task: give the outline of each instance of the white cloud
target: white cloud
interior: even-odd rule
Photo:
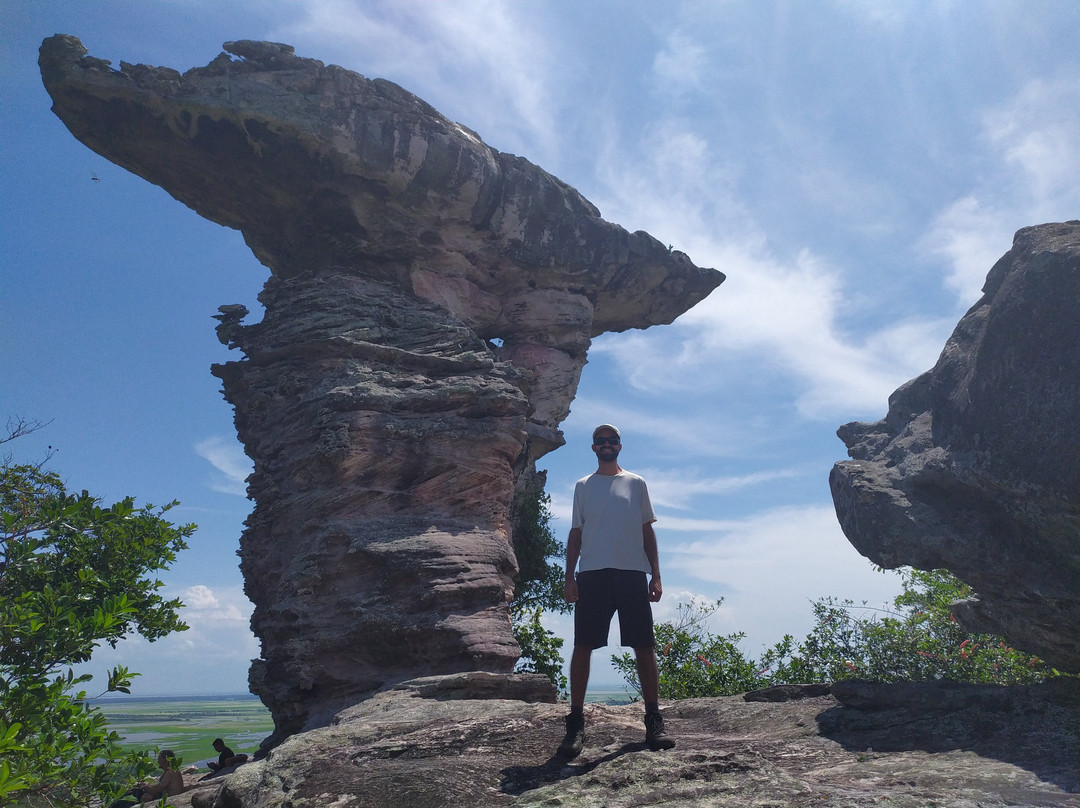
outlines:
[[[987,207],[974,196],[967,196],[952,203],[938,215],[924,241],[930,252],[946,259],[951,266],[946,283],[956,294],[958,300],[970,305],[978,299],[988,271],[1008,248],[1009,226],[1002,211]]]
[[[185,605],[190,609],[199,610],[215,608],[220,605],[218,600],[211,589],[203,585],[196,585],[187,589],[182,593],[181,598]]]
[[[951,326],[949,320],[912,319],[885,325],[861,338],[845,332],[838,323],[846,304],[840,273],[806,250],[787,265],[739,244],[701,252],[730,274],[719,290],[678,319],[670,329],[596,344],[593,353],[609,353],[636,387],[687,391],[726,390],[749,374],[759,381],[764,374],[776,374],[802,417],[815,419],[845,416],[853,412],[884,412],[888,397],[899,385],[933,366]]]
[[[696,42],[692,36],[679,30],[670,34],[663,49],[659,50],[654,58],[653,67],[653,76],[663,93],[673,93],[695,91],[702,89],[712,66],[709,52],[703,44]]]
[[[247,626],[253,606],[239,587],[212,589],[204,585],[194,585],[184,590],[179,596],[186,608],[181,613],[182,618],[189,626],[189,631],[185,633],[189,641],[196,643],[206,641],[221,631],[223,627],[232,624],[228,631],[242,629],[247,630]]]
[[[551,45],[527,22],[528,8],[493,0],[465,0],[453,3],[414,3],[374,4],[353,0],[309,0],[296,4],[295,20],[283,24],[274,35],[299,47],[332,53],[336,62],[349,69],[397,81],[427,100],[439,99],[440,111],[454,118],[454,109],[470,114],[462,122],[504,151],[514,147],[534,155],[537,149],[549,150],[555,140],[554,110],[558,102],[547,89],[547,70],[559,63]],[[484,99],[482,106],[475,103],[477,96]]]
[[[247,671],[251,660],[259,656],[258,642],[248,625],[253,606],[238,586],[213,589],[204,585],[193,585],[180,592],[167,591],[162,594],[166,599],[179,597],[186,605],[178,614],[189,627],[187,631],[177,632],[151,643],[136,635],[121,641],[115,649],[105,646],[96,650],[91,662],[76,666],[76,671],[90,673],[98,683],[105,681],[103,672],[115,665],[122,665],[142,674],[134,680],[132,695],[162,695],[206,693],[225,694],[247,692]]]
[[[794,469],[780,469],[736,475],[715,476],[711,477],[683,469],[673,472],[657,469],[644,469],[641,473],[648,481],[650,497],[655,509],[672,508],[684,510],[690,507],[689,500],[695,497],[731,494],[742,489],[774,483],[778,480],[799,476],[799,472]],[[681,520],[665,515],[664,522],[665,529],[697,529],[679,527]]]
[[[986,162],[996,167],[958,199],[947,205],[935,218],[921,242],[926,253],[944,257],[951,264],[947,283],[966,307],[978,300],[988,270],[1010,247],[1012,234],[1021,227],[1076,218],[1080,213],[1080,91],[1075,79],[1056,81],[1033,80],[1002,105],[983,111],[982,139]]]
[[[1065,81],[1034,80],[1030,82],[1005,104],[984,114],[984,132],[987,139],[1019,173],[1035,208],[1063,203],[1070,204],[1074,212],[1080,207],[1080,166],[1076,165],[1080,152],[1080,113],[1077,109],[1080,94],[1075,77]]]
[[[640,138],[641,157],[610,145],[599,169],[608,197],[599,201],[605,216],[631,229],[642,228],[689,254],[697,265],[719,267],[728,277],[716,291],[668,327],[594,342],[589,355],[609,354],[637,389],[720,391],[740,382],[740,375],[772,374],[803,418],[847,417],[851,412],[883,412],[889,395],[901,384],[933,366],[954,320],[913,315],[855,334],[841,324],[858,312],[852,298],[866,290],[849,288],[850,279],[869,276],[869,268],[836,265],[806,246],[790,256],[778,256],[771,250],[766,229],[740,200],[740,162],[718,152],[707,138],[673,118],[651,122]],[[835,214],[865,232],[878,230],[892,206],[891,192],[879,191],[819,154],[812,160],[791,159],[798,186],[829,197],[831,205],[861,211],[861,217]],[[984,276],[991,264],[980,258]],[[822,177],[828,177],[827,192],[820,187]],[[820,201],[808,197],[807,204],[818,206]]]
[[[210,462],[219,473],[212,477],[210,485],[213,490],[224,493],[246,496],[246,479],[252,470],[252,464],[235,438],[227,438],[215,436],[201,441],[194,447],[196,454]]]
[[[801,640],[812,624],[811,601],[831,595],[879,606],[891,600],[900,589],[898,576],[875,572],[871,564],[851,547],[840,529],[831,504],[800,507],[781,507],[740,519],[700,524],[706,535],[691,541],[678,543],[666,541],[662,554],[667,569],[701,582],[703,588],[718,591],[725,599],[725,607],[718,616],[727,631],[745,631],[753,649],[773,643],[789,632]]]

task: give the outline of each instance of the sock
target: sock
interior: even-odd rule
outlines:
[[[571,706],[570,711],[570,715],[576,717],[583,717],[583,707],[579,706]]]
[[[646,713],[660,713],[658,702],[646,702],[645,707]]]

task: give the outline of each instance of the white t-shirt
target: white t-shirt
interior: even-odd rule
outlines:
[[[644,550],[642,525],[656,521],[644,478],[624,470],[615,475],[592,474],[576,482],[573,502],[572,527],[582,529],[582,543],[578,566],[579,571],[585,571],[609,568],[627,570],[638,570],[651,574],[651,566]]]

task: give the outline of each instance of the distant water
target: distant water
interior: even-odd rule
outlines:
[[[635,700],[636,694],[628,693],[624,688],[606,687],[594,689],[590,688],[586,694],[586,702],[607,704],[612,705],[628,704]]]

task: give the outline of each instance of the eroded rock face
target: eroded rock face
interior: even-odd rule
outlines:
[[[898,389],[890,398],[888,415],[880,422],[847,424],[838,431],[853,460],[836,464],[830,480],[836,511],[845,533],[858,551],[883,567],[947,568],[975,589],[977,596],[956,606],[955,615],[972,630],[998,634],[1066,671],[1080,672],[1080,439],[1080,221],[1025,228],[1017,232],[1012,248],[989,272],[982,297],[960,321],[934,368]]]
[[[506,609],[515,568],[507,515],[516,483],[535,474],[534,460],[564,442],[558,426],[568,413],[592,336],[670,322],[724,280],[642,232],[632,234],[600,218],[598,211],[575,190],[522,158],[498,152],[397,85],[296,56],[288,45],[236,41],[208,66],[186,72],[122,63],[119,71],[88,55],[77,38],[56,35],[42,43],[40,66],[57,115],[91,149],[158,185],[211,221],[238,229],[272,276],[260,298],[267,310],[260,324],[243,325],[244,307],[222,306],[218,336],[246,358],[213,367],[236,411],[237,431],[255,465],[247,490],[256,503],[241,542],[241,566],[263,652],[251,669],[250,685],[275,715],[275,741],[305,727],[323,725],[333,713],[391,683],[421,675],[474,670],[510,671],[517,656]]]

